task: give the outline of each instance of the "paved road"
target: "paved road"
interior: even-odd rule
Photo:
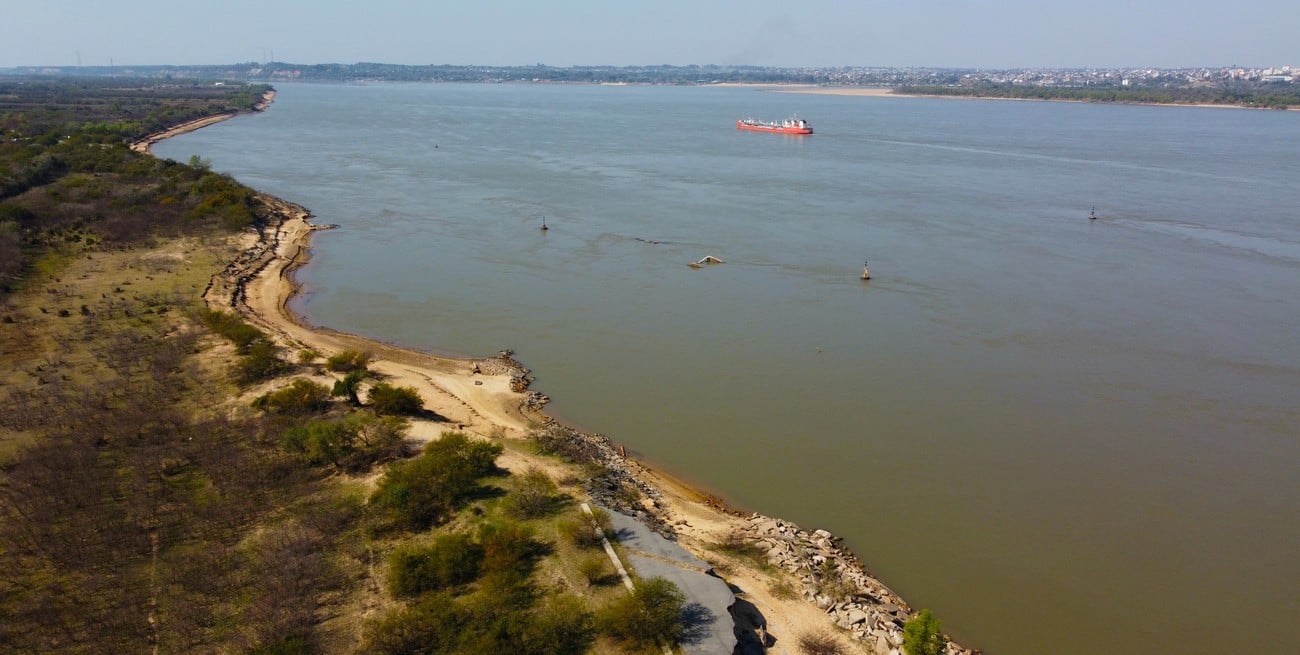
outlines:
[[[627,562],[640,578],[663,577],[677,585],[687,598],[687,637],[679,647],[686,655],[732,655],[737,642],[734,632],[734,622],[727,609],[736,601],[734,595],[723,580],[707,573],[711,569],[707,563],[692,555],[679,545],[660,536],[636,520],[614,511],[608,511],[614,538],[625,551]]]

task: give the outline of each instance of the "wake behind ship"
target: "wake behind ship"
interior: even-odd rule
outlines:
[[[782,121],[761,121],[750,118],[740,119],[736,122],[736,129],[798,135],[813,135],[813,129],[810,123],[796,116]]]

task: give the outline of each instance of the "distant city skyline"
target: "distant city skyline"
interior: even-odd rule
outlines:
[[[1012,69],[1017,68],[1300,66],[1300,42],[1294,36],[1300,21],[1300,3],[1269,0],[1159,2],[1110,0],[1050,3],[1015,0],[870,0],[859,2],[749,0],[745,2],[594,2],[589,0],[450,2],[304,0],[200,2],[185,0],[122,0],[118,2],[0,0],[0,67],[85,65],[214,64],[273,60],[303,64],[373,62],[400,64],[516,65],[747,65],[789,67],[885,66]]]

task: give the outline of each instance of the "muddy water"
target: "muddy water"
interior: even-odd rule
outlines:
[[[534,370],[556,413],[749,507],[843,535],[873,571],[917,606],[931,607],[961,641],[1000,655],[1050,653],[1299,651],[1300,514],[1300,114],[1238,110],[785,95],[742,89],[501,85],[285,86],[270,110],[158,144],[158,155],[183,160],[196,153],[247,183],[300,203],[340,230],[319,234],[299,308],[318,324],[445,352],[485,355],[510,346]],[[736,117],[780,118],[797,111],[817,128],[808,139],[737,132]],[[727,262],[695,270],[685,265],[707,254]],[[865,259],[874,279],[858,280]]]

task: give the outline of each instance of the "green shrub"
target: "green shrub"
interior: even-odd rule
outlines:
[[[364,371],[366,368],[370,359],[370,354],[362,351],[346,350],[331,356],[326,360],[326,366],[329,371],[339,372]]]
[[[577,517],[562,521],[556,526],[561,537],[575,546],[582,549],[598,548],[602,546],[601,534],[596,529],[591,520],[585,514]]]
[[[418,654],[496,655],[504,652],[513,655],[577,655],[587,652],[594,640],[592,614],[579,599],[567,595],[553,596],[536,605],[531,599],[520,606],[513,597],[480,593],[457,601],[444,593],[429,593],[411,608],[394,610],[368,627],[362,651],[379,655]]]
[[[946,648],[947,641],[941,631],[941,626],[939,620],[935,618],[929,609],[922,609],[917,615],[909,619],[904,625],[904,650],[907,655],[942,655]]]
[[[378,414],[393,414],[410,415],[419,414],[423,409],[423,400],[413,387],[395,387],[386,383],[380,383],[372,387],[369,394],[369,402],[372,409]]]
[[[234,343],[241,353],[245,353],[251,344],[260,341],[267,342],[269,340],[266,334],[257,328],[245,322],[237,314],[215,310],[202,309],[199,315],[200,320],[213,331]]]
[[[258,397],[252,403],[252,407],[272,413],[285,414],[303,414],[321,412],[329,405],[329,390],[323,385],[304,379],[299,378],[294,380],[290,385]]]
[[[422,454],[414,459],[393,464],[381,479],[370,501],[382,517],[392,524],[410,529],[421,529],[444,520],[478,490],[478,479],[496,471],[495,460],[503,450],[500,444],[471,440],[463,433],[451,432],[443,435],[439,440],[429,443]]]
[[[356,439],[354,443],[357,452],[366,456],[371,461],[378,461],[390,456],[400,456],[406,453],[405,439],[410,427],[409,421],[398,417],[382,417],[363,412],[350,415],[344,420],[356,428]]]
[[[426,594],[415,606],[391,611],[378,621],[371,623],[366,631],[365,646],[360,652],[371,653],[378,655],[406,655],[454,653],[472,617],[457,608],[449,595],[438,593]]]
[[[543,471],[531,466],[520,479],[516,488],[505,500],[504,509],[510,515],[516,518],[528,519],[546,516],[557,510],[564,498],[558,494],[558,488],[552,479]]]
[[[458,533],[441,535],[430,545],[406,546],[395,551],[390,558],[388,584],[390,592],[397,596],[414,596],[427,592],[454,588],[471,582],[478,577],[485,550],[467,535]]]
[[[508,652],[526,655],[579,655],[588,651],[595,637],[593,616],[580,599],[568,595],[552,596],[523,618],[527,619],[517,623],[517,628],[509,632],[510,638],[505,648],[494,652]]]
[[[534,531],[529,525],[513,522],[495,521],[481,524],[478,537],[484,551],[483,568],[485,572],[526,571],[534,560],[548,552],[548,546],[537,539]]]
[[[245,353],[237,362],[235,366],[235,379],[242,384],[250,384],[275,377],[289,370],[289,364],[279,357],[279,348],[270,342],[259,340],[251,343],[247,348]]]
[[[657,577],[639,581],[631,594],[618,598],[603,608],[597,616],[597,624],[602,632],[621,642],[638,647],[648,647],[660,642],[675,643],[683,633],[683,610],[685,606],[685,595],[671,582],[663,578]]]
[[[594,554],[584,558],[578,562],[578,573],[589,586],[599,585],[612,578],[610,565],[608,557],[603,554]]]
[[[283,638],[278,641],[257,647],[251,651],[251,655],[312,655],[319,652],[308,638],[298,635]]]

